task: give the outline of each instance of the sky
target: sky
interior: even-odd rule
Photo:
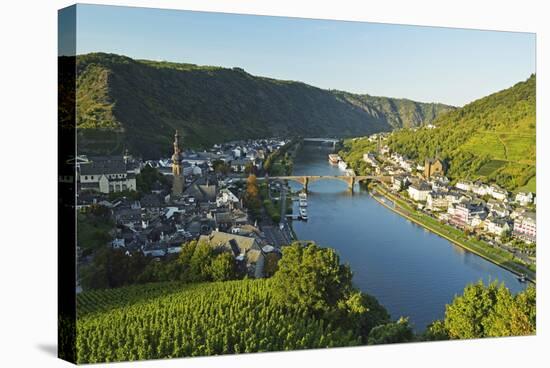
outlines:
[[[459,106],[527,79],[535,70],[536,35],[531,33],[472,30],[373,23],[246,15],[79,4],[77,8],[77,53],[106,52],[124,55],[137,59],[161,60],[228,67],[241,67],[251,74],[287,80],[301,81],[317,87],[371,95],[404,98],[425,102],[438,102]]]

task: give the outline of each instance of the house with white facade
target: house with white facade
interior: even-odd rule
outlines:
[[[490,196],[500,201],[507,201],[508,197],[508,193],[506,190],[499,187],[495,185],[491,185],[489,188],[488,193]]]
[[[239,203],[239,199],[236,194],[231,191],[231,190],[227,188],[223,188],[219,190],[219,191],[216,198],[216,203],[217,207],[227,206],[232,204],[236,204]]]
[[[536,242],[536,214],[533,212],[526,212],[518,217],[514,220],[513,235],[528,242]]]
[[[493,216],[486,218],[485,225],[485,230],[489,233],[497,236],[501,236],[505,232],[512,230],[512,225],[510,221],[504,218],[492,217]]]
[[[529,205],[529,204],[533,203],[534,199],[534,194],[530,192],[518,192],[515,197],[515,201],[519,204],[523,206]]]
[[[473,183],[468,181],[458,181],[455,186],[456,188],[464,191],[468,191],[468,192],[472,190]]]
[[[427,196],[426,203],[426,207],[431,210],[434,211],[446,211],[449,205],[449,201],[448,201],[446,193],[431,191]]]
[[[431,191],[431,187],[424,181],[419,181],[416,183],[414,183],[409,186],[408,191],[409,197],[414,200],[422,202],[427,200],[428,195]]]
[[[461,227],[472,226],[476,226],[480,224],[474,224],[476,220],[472,221],[477,215],[481,216],[486,215],[486,211],[484,206],[482,202],[478,201],[473,201],[465,199],[460,202],[449,207],[448,211],[451,216],[449,220],[452,224]]]
[[[122,157],[112,156],[107,156],[103,157],[96,157],[90,158],[89,162],[80,164],[78,175],[79,190],[89,190],[108,194],[114,192],[119,192],[127,190],[137,190],[135,175],[141,172],[138,164]]]

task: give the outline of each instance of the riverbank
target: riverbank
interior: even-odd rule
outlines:
[[[296,154],[302,143],[302,139],[296,138],[281,148],[277,151],[271,154],[266,160],[264,164],[264,170],[271,176],[280,176],[291,175],[293,168],[293,160]]]
[[[404,202],[387,191],[379,185],[372,186],[384,198],[380,198],[371,193],[371,195],[376,201],[392,211],[404,217],[410,221],[442,237],[466,250],[475,254],[489,261],[498,266],[519,276],[524,273],[527,279],[532,283],[536,283],[536,271],[531,270],[526,266],[514,260],[512,255],[502,250],[490,246],[478,240],[470,238],[459,230],[438,222],[438,221],[410,207]],[[386,203],[384,199],[390,200],[394,206]]]

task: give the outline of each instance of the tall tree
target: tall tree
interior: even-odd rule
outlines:
[[[234,279],[236,276],[235,261],[232,255],[228,252],[223,252],[218,255],[212,260],[210,270],[210,274],[213,281],[224,281]]]
[[[349,266],[340,264],[339,257],[334,249],[328,248],[320,248],[314,244],[310,244],[304,247],[297,242],[283,249],[283,256],[278,265],[278,270],[273,277],[274,285],[274,297],[279,303],[290,306],[296,305],[314,312],[325,312],[336,306],[337,302],[347,296],[352,289],[351,282],[352,275]]]

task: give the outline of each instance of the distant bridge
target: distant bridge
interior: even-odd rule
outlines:
[[[329,138],[303,138],[303,141],[306,142],[311,142],[328,143],[335,147],[337,142],[339,142],[339,139]]]
[[[373,180],[384,182],[391,182],[391,176],[374,176],[376,175],[367,176],[327,175],[307,175],[305,176],[288,176],[258,177],[259,180],[265,179],[270,180],[276,180],[293,181],[301,184],[306,192],[308,191],[308,185],[313,182],[321,180],[339,180],[344,182],[348,185],[348,189],[352,191],[355,184],[358,183]]]

